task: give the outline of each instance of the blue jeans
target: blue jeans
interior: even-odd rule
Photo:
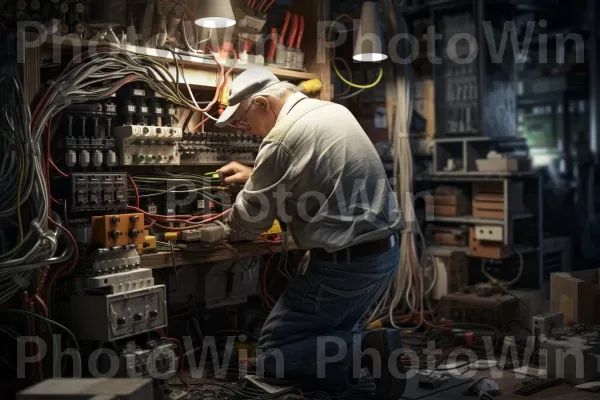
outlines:
[[[361,334],[359,323],[388,286],[399,264],[399,246],[386,252],[368,257],[353,259],[349,264],[345,259],[336,263],[311,256],[310,263],[306,274],[297,278],[289,284],[272,311],[263,328],[259,342],[260,355],[259,360],[266,377],[308,382],[318,387],[343,390],[353,385],[356,371],[353,353],[360,350]]]

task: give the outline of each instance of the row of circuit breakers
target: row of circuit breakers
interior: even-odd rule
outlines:
[[[158,126],[136,125],[128,125],[113,128],[113,137],[99,139],[84,137],[77,138],[70,136],[65,139],[68,149],[65,153],[64,162],[69,168],[80,167],[100,167],[159,165],[211,165],[234,161],[245,163],[253,163],[258,153],[261,141],[256,136],[237,134],[208,133],[184,134],[181,128]]]
[[[185,126],[178,119],[176,106],[160,95],[142,87],[130,85],[121,90],[107,101],[100,103],[87,103],[70,106],[62,120],[60,150],[65,157],[58,157],[55,153],[55,159],[64,159],[64,164],[69,168],[97,168],[136,165],[134,166],[208,165],[218,164],[234,161],[253,164],[261,143],[260,138],[253,135],[205,132],[185,133],[179,126]]]

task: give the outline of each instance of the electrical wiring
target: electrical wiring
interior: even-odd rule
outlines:
[[[44,317],[40,315],[29,311],[17,309],[0,309],[0,314],[4,313],[7,314],[18,314],[38,319],[46,323],[57,327],[66,332],[70,337],[74,344],[76,349],[79,351],[80,347],[76,337],[68,328],[61,324],[48,318]]]
[[[130,174],[128,174],[128,178],[133,187],[135,192],[136,206],[138,209],[140,206],[140,195],[138,187],[136,183]]]
[[[400,264],[393,281],[364,322],[365,326],[374,326],[385,321],[395,328],[405,329],[404,324],[411,323],[417,318],[417,325],[408,329],[415,331],[423,327],[448,330],[450,326],[446,323],[437,325],[429,321],[435,313],[430,304],[429,297],[437,281],[437,271],[435,260],[427,251],[425,238],[415,213],[412,195],[413,191],[413,160],[409,137],[412,108],[411,77],[410,66],[398,66],[398,76],[394,83],[397,101],[394,110],[393,124],[389,127],[389,138],[393,145],[394,161],[393,178],[395,182],[400,209],[407,224],[401,234],[400,255]],[[396,19],[395,7],[391,1],[386,0],[386,4],[393,20],[397,22],[394,27],[398,32],[406,28],[406,22],[400,13]],[[425,285],[426,263],[428,257],[433,263],[429,287]],[[422,245],[420,257],[417,247],[417,237]],[[402,316],[398,317],[399,312]]]
[[[184,355],[183,348],[179,340],[174,338],[167,338],[167,341],[174,343],[178,346],[179,355],[180,361],[179,373],[178,373],[180,381],[183,383],[186,389],[186,392],[190,393],[191,386],[189,382],[184,378],[184,367],[185,359]]]
[[[512,280],[508,282],[501,281],[490,274],[486,269],[486,265],[485,260],[482,260],[481,265],[481,272],[491,283],[495,285],[499,285],[506,289],[512,286],[518,282],[521,278],[524,272],[524,261],[523,254],[519,252],[515,252],[519,259],[519,264],[517,276]]]
[[[227,79],[227,74],[221,64],[212,56],[217,66],[217,87],[214,100],[204,108],[199,107],[192,93],[188,95],[179,91],[180,68],[177,55],[173,56],[177,65],[177,78],[162,64],[148,57],[103,43],[92,51],[86,51],[75,57],[41,94],[32,112],[22,98],[23,89],[16,70],[3,69],[0,80],[0,88],[9,100],[0,115],[1,144],[5,154],[0,166],[0,174],[6,182],[0,195],[0,218],[4,235],[7,227],[15,226],[17,230],[17,245],[0,255],[0,303],[7,301],[20,290],[30,284],[37,268],[61,264],[74,257],[73,264],[51,271],[51,277],[45,284],[44,294],[49,295],[51,287],[57,278],[71,272],[77,259],[76,244],[69,232],[62,224],[55,225],[50,221],[52,203],[65,207],[49,195],[50,171],[55,171],[62,177],[69,176],[56,166],[49,153],[52,119],[72,105],[106,99],[131,82],[140,81],[168,100],[183,107],[206,113],[215,105]],[[60,255],[54,255],[59,249],[58,235],[67,238],[60,243],[64,248]],[[235,67],[235,52],[234,61],[227,72],[231,73]],[[197,226],[206,223],[209,219],[193,225]],[[185,80],[185,72],[180,75]]]
[[[353,88],[358,89],[370,89],[375,87],[380,84],[383,78],[384,72],[383,67],[380,67],[378,76],[374,82],[369,84],[363,85],[357,84],[346,79],[342,74],[334,61],[333,61],[332,66],[336,74],[341,81],[347,85]],[[331,41],[334,28],[342,18],[352,18],[346,14],[342,14],[335,19],[331,25],[328,32],[328,40]],[[335,47],[333,50],[335,61]]]

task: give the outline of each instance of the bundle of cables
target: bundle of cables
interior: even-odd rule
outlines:
[[[133,211],[144,213],[148,222],[147,229],[155,227],[167,231],[175,232],[185,230],[193,229],[209,222],[217,222],[229,212],[231,206],[220,201],[212,192],[225,189],[214,179],[192,174],[174,174],[166,172],[160,172],[156,174],[138,175],[130,178],[133,188],[130,190],[135,191],[136,205],[128,208]],[[167,195],[167,202],[174,203],[177,195],[183,195],[199,197],[207,202],[211,202],[223,208],[224,212],[219,214],[189,215],[174,215],[168,216],[148,213],[140,209],[140,199],[150,199]],[[177,227],[161,224],[165,222],[176,223]]]
[[[186,79],[179,67],[177,55],[173,53],[177,69],[174,77],[166,66],[147,57],[107,45],[101,45],[95,49],[87,51],[74,58],[41,95],[32,115],[22,96],[23,87],[16,77],[16,71],[4,71],[3,78],[0,82],[3,91],[12,100],[5,103],[0,126],[6,156],[3,160],[1,174],[6,183],[0,195],[0,218],[8,223],[3,226],[14,226],[18,239],[16,246],[7,249],[4,241],[0,242],[4,248],[0,260],[0,303],[4,303],[20,290],[25,289],[32,283],[36,271],[39,271],[31,299],[49,296],[54,282],[60,277],[68,275],[77,265],[78,251],[74,238],[52,212],[52,204],[65,205],[51,198],[50,191],[51,168],[63,176],[68,176],[56,167],[50,154],[51,121],[61,112],[74,104],[107,99],[124,86],[135,81],[143,82],[171,102],[198,112],[208,112],[216,103],[234,67],[235,61],[227,71],[218,63],[217,86],[214,98],[205,108],[201,108],[195,99],[187,82],[189,96],[179,90],[180,76]],[[182,216],[171,217],[145,213],[150,220],[158,225],[175,220],[186,225],[185,229],[191,229],[223,217],[223,214],[206,217]],[[71,263],[58,269],[50,267],[67,262],[71,258]]]
[[[413,159],[409,134],[412,112],[411,73],[409,65],[397,65],[397,78],[388,85],[394,88],[396,101],[393,123],[389,128],[389,138],[393,145],[394,163],[394,179],[401,211],[405,221],[405,226],[401,238],[401,255],[399,269],[391,285],[364,322],[364,327],[373,328],[386,323],[397,328],[406,328],[406,325],[417,324],[407,329],[417,330],[422,327],[434,329],[449,329],[448,323],[435,323],[435,311],[431,305],[430,298],[437,280],[437,268],[433,267],[430,274],[426,273],[425,265],[429,254],[425,246],[426,242],[414,210],[413,185]],[[407,31],[408,27],[397,7],[392,1],[387,0],[385,5],[390,11],[390,18],[397,31]],[[417,238],[422,247],[418,249]]]

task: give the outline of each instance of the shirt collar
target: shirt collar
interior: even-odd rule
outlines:
[[[277,119],[276,123],[279,123],[285,116],[289,114],[295,105],[297,104],[301,101],[307,98],[307,96],[300,92],[298,92],[289,97],[285,103]]]

